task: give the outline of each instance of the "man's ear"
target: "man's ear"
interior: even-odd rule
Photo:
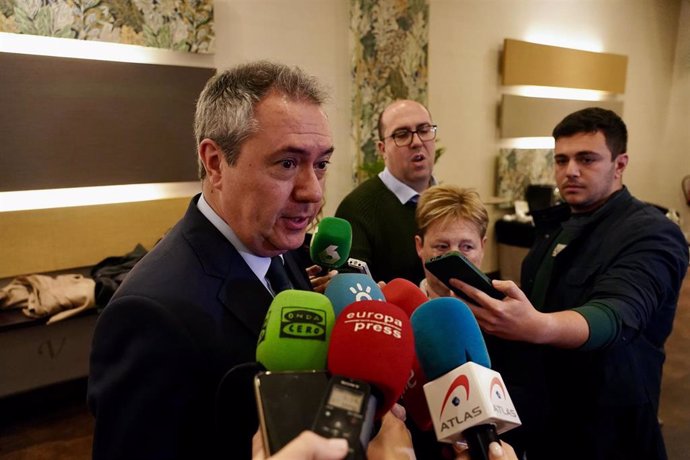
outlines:
[[[627,153],[621,153],[614,159],[615,165],[615,177],[618,179],[622,178],[622,175],[628,164],[629,158]]]
[[[379,140],[376,145],[377,147],[378,154],[382,157],[385,162],[386,159],[385,144],[384,142]]]
[[[224,157],[224,153],[218,144],[214,141],[208,138],[202,140],[198,147],[198,154],[201,162],[206,172],[206,179],[214,188],[221,185],[222,173],[223,167],[227,165]]]

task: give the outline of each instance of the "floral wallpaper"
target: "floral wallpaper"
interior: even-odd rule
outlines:
[[[501,149],[498,157],[497,174],[497,196],[508,199],[511,206],[515,200],[524,200],[527,186],[533,184],[546,184],[555,185],[553,174],[554,168],[553,149]]]
[[[383,170],[383,160],[377,155],[376,144],[378,139],[377,126],[379,113],[393,100],[403,98],[416,100],[426,105],[428,80],[428,25],[429,11],[428,0],[351,0],[351,18],[350,31],[352,50],[352,70],[353,90],[352,113],[352,135],[355,147],[355,181],[359,182]]]
[[[14,33],[112,42],[200,53],[212,53],[214,44],[213,15],[213,0],[75,0],[0,0],[0,31]]]

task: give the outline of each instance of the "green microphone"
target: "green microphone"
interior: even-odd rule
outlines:
[[[329,269],[339,268],[347,262],[352,244],[352,229],[350,224],[347,220],[335,217],[325,217],[319,223],[312,237],[310,247],[310,256],[313,262],[322,267]]]
[[[292,371],[325,370],[331,332],[335,321],[335,315],[330,301],[325,295],[311,291],[285,290],[276,295],[269,308],[259,335],[255,359],[270,371]]]

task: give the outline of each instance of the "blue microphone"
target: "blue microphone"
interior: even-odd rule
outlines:
[[[490,360],[482,334],[475,318],[468,306],[455,297],[443,297],[428,301],[417,308],[411,316],[411,322],[414,334],[417,357],[429,381],[423,387],[437,439],[442,442],[452,443],[463,440],[467,442],[471,458],[477,460],[488,460],[488,447],[491,442],[499,440],[497,435],[521,424],[516,411],[499,373],[490,369]]]
[[[330,281],[324,293],[326,297],[330,300],[337,318],[343,309],[354,302],[365,300],[373,300],[386,301],[381,289],[371,277],[365,274],[359,273],[341,273],[334,276]]]

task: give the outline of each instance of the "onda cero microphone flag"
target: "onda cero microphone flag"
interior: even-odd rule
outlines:
[[[376,418],[382,417],[401,396],[410,373],[414,350],[414,341],[409,320],[404,312],[394,305],[382,301],[364,300],[352,303],[341,312],[333,328],[328,354],[328,370],[334,374],[362,380],[369,383],[372,388],[372,393],[377,399]]]
[[[255,358],[270,371],[288,371],[325,370],[329,341],[335,318],[331,302],[325,295],[310,291],[294,290],[285,290],[276,295],[268,310],[259,337]]]

